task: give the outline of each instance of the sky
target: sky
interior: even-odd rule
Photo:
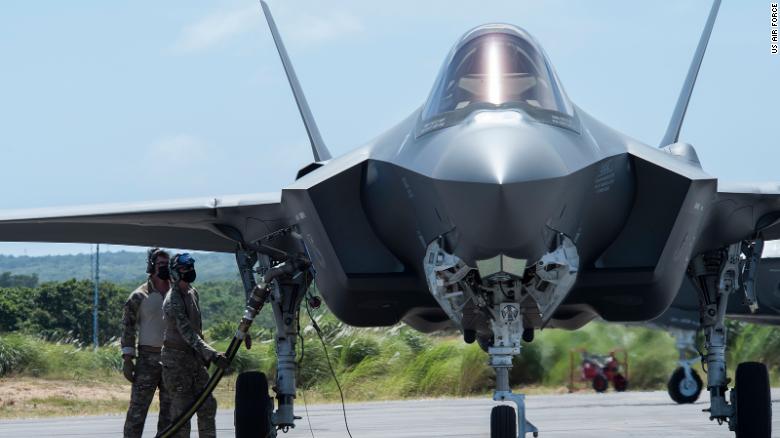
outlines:
[[[258,2],[250,0],[89,1],[65,2],[5,2],[0,17],[0,209],[65,206],[277,191],[294,180],[296,171],[312,161],[310,147]],[[446,54],[460,36],[474,26],[490,22],[506,22],[522,26],[544,46],[571,100],[589,113],[617,129],[651,145],[658,145],[668,121],[710,7],[710,1],[630,2],[616,0],[474,1],[276,0],[269,3],[325,142],[336,156],[367,142],[423,104]],[[780,121],[780,55],[770,55],[769,1],[751,0],[722,5],[680,137],[695,146],[705,170],[723,181],[780,181],[778,126]],[[89,244],[0,243],[0,254],[53,254],[89,252]]]

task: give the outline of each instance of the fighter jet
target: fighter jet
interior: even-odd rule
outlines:
[[[693,146],[679,141],[679,133],[720,3],[714,2],[665,134],[657,147],[639,142],[595,119],[569,99],[543,47],[528,32],[510,24],[486,24],[466,32],[447,56],[424,105],[367,144],[339,157],[332,157],[319,131],[267,4],[261,3],[311,143],[313,158],[280,193],[175,201],[0,213],[0,239],[10,241],[84,242],[175,247],[234,253],[248,293],[254,287],[255,277],[282,263],[301,269],[273,280],[272,306],[276,320],[278,365],[274,413],[260,390],[257,405],[267,414],[236,418],[237,437],[252,430],[272,435],[294,426],[296,317],[312,280],[333,314],[353,326],[387,326],[403,322],[424,332],[455,326],[467,342],[479,341],[496,373],[495,401],[515,403],[494,406],[490,419],[491,437],[524,437],[539,430],[526,420],[524,395],[512,393],[507,376],[514,357],[541,327],[576,330],[595,318],[619,322],[652,320],[668,309],[685,279],[691,281],[701,301],[702,328],[706,334],[710,418],[726,424],[741,438],[769,438],[771,409],[767,368],[759,363],[740,364],[736,371],[736,389],[728,389],[724,322],[729,295],[740,293],[753,302],[752,289],[739,284],[744,272],[755,271],[762,241],[780,238],[780,184],[727,187],[702,169]]]

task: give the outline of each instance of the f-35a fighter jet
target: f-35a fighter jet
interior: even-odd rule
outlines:
[[[736,369],[736,389],[728,390],[724,320],[729,296],[739,293],[754,301],[753,290],[739,283],[745,273],[756,269],[763,240],[780,238],[780,185],[724,187],[702,169],[693,147],[677,139],[720,2],[714,3],[661,147],[648,146],[606,126],[570,101],[541,45],[521,28],[505,24],[482,25],[464,34],[447,57],[425,105],[368,144],[334,159],[323,141],[267,5],[262,5],[311,142],[314,160],[279,194],[1,213],[0,239],[11,241],[89,242],[176,247],[235,253],[248,292],[258,275],[283,262],[310,268],[274,280],[272,302],[278,330],[277,409],[269,418],[273,431],[294,427],[296,315],[312,280],[333,313],[344,322],[357,326],[388,326],[402,321],[423,332],[455,326],[469,343],[476,341],[486,350],[497,377],[494,400],[515,402],[517,410],[508,405],[495,406],[491,416],[491,436],[503,438],[539,433],[525,417],[524,396],[512,393],[507,376],[514,357],[541,327],[575,330],[597,317],[610,321],[647,321],[661,315],[673,301],[684,279],[689,278],[701,298],[702,327],[706,334],[710,418],[726,424],[741,438],[769,438],[771,423],[767,369],[761,364],[744,364]],[[238,433],[250,426],[240,423]]]

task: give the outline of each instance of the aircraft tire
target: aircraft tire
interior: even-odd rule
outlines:
[[[683,367],[678,367],[672,374],[667,384],[668,394],[672,400],[679,404],[690,404],[697,401],[703,388],[703,381],[695,370],[691,370],[692,381],[686,381],[685,371]]]
[[[765,364],[754,362],[746,362],[738,365],[736,372],[736,438],[770,438],[772,426],[772,412],[769,375]]]
[[[477,335],[476,330],[470,329],[465,329],[463,332],[464,342],[468,344],[473,344],[477,338]]]
[[[592,382],[592,386],[594,390],[598,393],[602,393],[608,390],[609,382],[605,376],[599,374],[594,377]]]
[[[491,415],[491,438],[517,438],[517,415],[513,407],[506,405],[500,405],[492,408]]]
[[[268,381],[264,373],[255,371],[240,373],[236,381],[236,388],[234,418],[235,434],[236,438],[244,438],[257,437],[266,438],[270,436],[272,426],[271,421],[271,416],[273,409],[273,402],[269,395]]]

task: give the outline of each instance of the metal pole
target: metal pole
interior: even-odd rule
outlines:
[[[99,244],[96,245],[95,262],[94,294],[93,301],[93,342],[95,351],[97,351],[98,345],[98,306],[99,302],[98,298],[99,286],[99,254],[100,248]]]

